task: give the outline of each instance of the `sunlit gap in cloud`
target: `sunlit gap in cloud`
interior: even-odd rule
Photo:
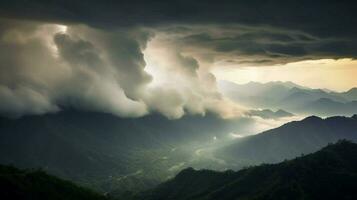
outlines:
[[[232,118],[241,116],[243,112],[244,108],[221,95],[217,89],[215,79],[212,74],[203,67],[202,67],[197,59],[189,55],[184,54],[181,50],[176,48],[172,43],[166,42],[167,38],[159,35],[154,37],[148,42],[144,51],[143,52],[145,63],[146,63],[144,71],[153,77],[147,86],[150,92],[159,91],[161,94],[166,93],[169,98],[174,98],[180,108],[180,113],[176,116],[181,116],[185,112],[192,114],[196,114],[205,115],[206,112],[218,113],[223,118]]]
[[[260,82],[281,81],[291,81],[297,84],[313,88],[323,88],[338,91],[344,91],[357,86],[357,80],[355,76],[351,76],[351,74],[357,74],[357,61],[349,58],[334,60],[336,59],[332,59],[308,60],[290,63],[282,65],[262,66],[238,66],[234,65],[220,66],[215,66],[213,71],[212,71],[219,80],[228,80],[239,84],[243,84],[252,81]]]
[[[148,42],[146,47],[143,51],[144,59],[146,64],[145,71],[153,77],[153,78],[149,84],[149,86],[153,87],[164,86],[167,88],[171,87],[177,89],[179,88],[190,87],[190,82],[196,77],[192,77],[190,73],[186,73],[185,68],[191,68],[192,66],[182,64],[183,57],[180,57],[180,53],[171,44],[167,44],[165,40],[159,36],[156,36]]]
[[[145,63],[146,61],[145,71],[152,76],[152,79],[150,83],[149,84],[150,87],[154,87],[162,85],[165,81],[164,81],[166,78],[165,74],[161,71],[159,67],[158,68],[159,63],[156,62],[155,59],[157,57],[157,53],[155,50],[155,48],[151,47],[150,41],[146,49],[143,51],[144,57]]]
[[[46,42],[46,44],[50,50],[52,54],[55,58],[57,58],[59,57],[59,53],[57,45],[55,43],[53,38],[55,34],[63,34],[67,33],[68,26],[57,24],[45,24],[47,25],[43,25],[39,30],[38,33]]]

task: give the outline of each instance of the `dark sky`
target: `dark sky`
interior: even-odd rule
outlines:
[[[354,57],[356,53],[357,21],[356,9],[357,5],[355,1],[298,0],[292,1],[263,0],[237,1],[190,1],[186,0],[176,1],[95,1],[91,0],[83,1],[63,1],[16,0],[12,1],[1,1],[0,6],[0,12],[3,17],[62,23],[83,23],[97,28],[112,29],[137,26],[152,27],[162,27],[176,25],[195,26],[195,25],[228,26],[241,25],[259,27],[267,30],[240,36],[227,38],[223,36],[216,38],[208,34],[193,35],[193,37],[188,38],[198,45],[208,46],[219,52],[224,51],[241,51],[247,54],[255,54],[276,57],[281,54],[285,57],[319,56],[340,57]],[[264,38],[271,42],[262,44],[254,40]],[[276,31],[291,31],[291,33],[276,33]],[[277,44],[272,41],[282,42]]]
[[[232,24],[259,25],[267,25],[276,27],[303,31],[309,34],[322,37],[337,36],[354,37],[356,34],[356,27],[352,25],[356,22],[357,18],[355,13],[356,5],[355,1],[333,0],[316,0],[312,1],[304,0],[279,1],[275,0],[253,0],[247,1],[241,0],[229,1],[225,0],[217,1],[202,0],[190,1],[186,0],[176,1],[107,1],[109,0],[97,1],[89,0],[85,1],[67,0],[57,1],[45,0],[41,1],[37,0],[13,0],[13,1],[1,1],[1,15],[5,17],[10,17],[41,20],[42,21],[49,21],[83,23],[105,28],[112,28],[131,25],[158,26],[174,24]]]

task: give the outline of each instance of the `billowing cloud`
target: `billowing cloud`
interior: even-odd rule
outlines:
[[[38,114],[57,111],[63,107],[70,106],[113,113],[122,116],[138,117],[153,112],[159,112],[170,118],[177,118],[186,113],[203,114],[208,111],[219,113],[223,116],[235,116],[241,112],[241,108],[225,99],[217,90],[214,76],[211,72],[213,67],[238,66],[268,66],[306,60],[326,58],[332,59],[347,58],[356,58],[357,50],[356,3],[340,1],[264,1],[256,0],[248,1],[159,1],[151,2],[139,0],[127,1],[70,1],[15,0],[0,2],[0,112],[18,115],[30,113]]]
[[[186,52],[172,40],[167,38],[167,34],[157,33],[156,37],[151,40],[147,48],[144,52],[147,65],[145,70],[153,76],[153,80],[148,86],[148,90],[149,94],[146,96],[151,107],[158,110],[175,108],[169,117],[178,117],[183,115],[185,111],[194,114],[204,114],[207,110],[213,112],[220,113],[224,117],[235,116],[241,114],[241,108],[225,99],[218,91],[215,78],[210,72],[208,68],[193,57],[189,55],[184,55]]]
[[[137,117],[153,112],[158,112],[170,118],[178,118],[187,112],[194,114],[203,114],[207,111],[215,112],[225,116],[224,110],[218,108],[223,106],[218,104],[227,101],[213,88],[207,87],[204,82],[209,79],[201,77],[199,63],[192,57],[183,55],[180,50],[164,45],[155,48],[155,33],[149,30],[132,28],[128,29],[118,29],[109,31],[93,28],[83,25],[63,25],[13,20],[2,20],[4,25],[0,37],[1,66],[0,85],[0,97],[1,101],[0,112],[17,116],[25,114],[39,114],[58,111],[63,107],[73,107],[106,112],[116,114],[120,116]],[[146,59],[150,62],[155,62],[155,66],[147,66],[144,56],[143,49],[148,55]],[[150,71],[151,67],[158,72]],[[214,81],[209,85],[215,85]]]
[[[142,54],[136,40],[128,39],[121,43],[122,38],[119,34],[119,39],[115,40],[106,34],[87,27],[66,27],[62,25],[46,24],[40,24],[28,22],[13,22],[17,26],[9,26],[5,29],[0,37],[1,64],[0,95],[2,102],[1,112],[19,115],[29,113],[39,114],[58,110],[63,106],[72,106],[114,113],[123,116],[140,116],[147,113],[146,104],[128,97],[133,94],[150,76],[142,71],[144,63]],[[110,48],[102,48],[108,41],[108,36],[113,42],[112,47],[118,51],[122,48],[126,49],[118,53],[118,57],[114,56]],[[97,34],[96,41],[90,38],[92,32]],[[122,70],[124,63],[132,71]],[[131,51],[129,56],[123,56],[127,51]],[[79,34],[71,34],[72,31]],[[123,81],[129,85],[122,84]],[[132,80],[131,85],[128,79]]]

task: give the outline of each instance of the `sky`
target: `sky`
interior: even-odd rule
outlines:
[[[285,82],[290,81],[306,87],[318,89],[318,88],[331,90],[339,92],[344,92],[349,90],[354,87],[357,87],[357,61],[350,58],[346,58],[344,59],[336,59],[338,60],[330,59],[307,60],[278,65],[266,66],[262,67],[252,66],[230,66],[222,67],[218,66],[213,69],[212,72],[218,80],[228,80],[240,84],[244,84],[252,81],[265,83],[273,81],[281,81]]]
[[[169,118],[176,119],[186,114],[198,114],[203,115],[207,112],[219,113],[222,117],[238,116],[243,113],[244,108],[223,96],[217,89],[217,80],[229,80],[238,83],[253,81],[265,82],[272,81],[291,81],[314,88],[324,88],[341,91],[357,86],[356,77],[357,33],[357,17],[356,13],[357,3],[350,1],[336,0],[294,1],[271,0],[201,1],[176,0],[151,2],[142,0],[120,1],[107,0],[101,1],[90,0],[86,1],[5,0],[0,2],[0,114],[20,116],[28,114],[40,114],[58,111],[65,107],[72,107],[110,113],[123,117],[138,117],[153,113],[160,113]]]

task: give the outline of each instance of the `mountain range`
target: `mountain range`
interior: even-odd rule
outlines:
[[[273,111],[269,109],[263,109],[261,110],[251,110],[246,113],[249,116],[258,116],[264,119],[278,119],[280,118],[291,117],[295,115],[284,110],[280,109],[276,111]]]
[[[204,116],[186,116],[178,120],[170,120],[160,115],[152,115],[141,118],[122,118],[109,114],[68,109],[57,113],[34,116],[26,116],[16,119],[0,118],[0,164],[12,164],[21,168],[36,168],[40,167],[49,172],[60,177],[72,180],[81,184],[104,192],[119,188],[125,190],[130,190],[134,188],[138,190],[144,189],[157,184],[169,177],[174,175],[190,161],[196,146],[201,145],[206,141],[211,142],[213,137],[218,137],[238,129],[251,123],[249,120],[224,120],[212,114]]]
[[[101,192],[115,192],[119,196],[126,191],[141,191],[149,189],[170,178],[186,167],[207,168],[218,170],[231,169],[240,169],[247,166],[265,163],[274,163],[315,151],[329,143],[342,139],[357,141],[357,116],[349,117],[332,117],[324,119],[317,117],[309,117],[301,121],[290,122],[280,127],[254,135],[234,139],[227,133],[234,133],[253,122],[249,119],[231,120],[224,119],[209,113],[205,116],[186,116],[178,120],[171,120],[159,115],[151,115],[140,118],[122,118],[109,114],[68,109],[57,113],[34,116],[26,116],[16,119],[0,118],[0,164],[13,165],[20,168],[41,168],[47,172]]]
[[[345,140],[341,140],[334,144],[331,144],[314,153],[299,157],[276,164],[264,164],[235,171],[231,170],[220,172],[205,169],[197,170],[190,168],[184,169],[173,178],[152,189],[137,193],[126,193],[114,197],[112,193],[103,195],[73,183],[48,174],[42,170],[34,169],[21,170],[11,166],[0,165],[0,195],[2,199],[45,200],[45,199],[58,200],[66,199],[71,200],[173,200],[214,200],[218,199],[225,200],[242,199],[249,200],[316,199],[337,199],[348,200],[357,198],[355,190],[357,183],[357,144]]]
[[[219,81],[218,85],[220,90],[224,95],[241,104],[255,109],[259,108],[276,109],[281,109],[298,114],[313,115],[327,116],[342,115],[349,116],[357,112],[357,88],[353,88],[345,92],[335,92],[322,89],[313,89],[301,86],[291,82],[282,82],[278,81],[265,83],[251,82],[244,84],[238,84],[227,81]]]
[[[230,200],[238,199],[251,200],[279,200],[288,199],[292,200],[303,199],[357,199],[357,194],[355,190],[357,183],[357,144],[346,141],[340,141],[335,144],[328,145],[315,153],[289,160],[276,164],[264,164],[259,166],[246,168],[236,172],[232,171],[219,172],[208,170],[196,170],[189,168],[182,171],[174,178],[160,185],[156,188],[138,195],[134,195],[133,199],[142,200]]]
[[[308,117],[300,121],[293,121],[276,128],[258,134],[237,139],[235,142],[226,146],[219,148],[216,152],[217,157],[232,163],[236,163],[238,168],[246,166],[250,164],[271,163],[281,162],[285,159],[290,159],[300,155],[313,152],[330,143],[336,142],[341,139],[346,139],[357,142],[357,115],[350,117],[343,117],[339,116],[323,119],[319,117],[313,116]]]

